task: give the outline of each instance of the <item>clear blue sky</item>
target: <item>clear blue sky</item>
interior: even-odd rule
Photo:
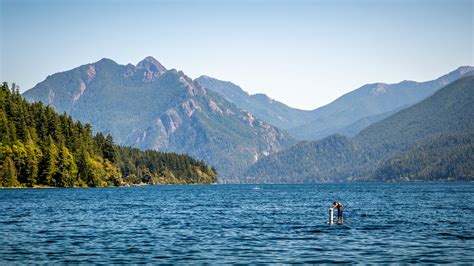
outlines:
[[[251,93],[262,92],[293,107],[311,109],[325,104],[341,95],[366,83],[379,82],[396,82],[406,79],[421,81],[433,79],[462,65],[473,65],[473,0],[381,0],[340,1],[336,0],[318,1],[280,0],[238,1],[229,0],[163,1],[138,0],[134,1],[106,0],[91,1],[61,0],[0,0],[0,55],[1,59],[0,79],[19,84],[23,91],[32,87],[48,75],[107,57],[121,64],[135,63],[150,54],[167,67],[182,70],[192,78],[204,75],[235,82]]]

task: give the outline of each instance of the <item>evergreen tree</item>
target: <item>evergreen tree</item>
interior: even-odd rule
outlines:
[[[0,143],[7,144],[7,143],[11,143],[11,139],[10,126],[6,115],[3,110],[0,110]]]
[[[58,149],[54,143],[53,138],[49,137],[41,165],[41,170],[40,177],[41,183],[47,185],[52,186],[56,183],[54,179],[58,171],[58,166],[57,168],[59,153]]]
[[[66,146],[61,146],[59,155],[58,166],[58,170],[55,174],[54,179],[55,186],[62,187],[72,187],[79,184],[76,179],[78,172],[76,162],[75,164],[74,158]]]
[[[34,186],[37,182],[39,171],[39,161],[42,156],[42,152],[30,136],[28,135],[27,141],[24,146],[26,151],[26,163],[22,178],[25,184],[30,187]]]
[[[113,144],[113,139],[111,135],[107,135],[107,136],[105,139],[102,149],[102,151],[104,158],[105,159],[109,160],[111,162],[116,162],[117,153],[115,147],[114,142]]]
[[[12,146],[13,158],[12,156],[15,165],[18,181],[21,183],[26,183],[28,172],[28,165],[27,156],[28,158],[27,152],[24,145],[20,140],[16,140]]]
[[[16,171],[15,166],[13,161],[10,157],[6,157],[0,170],[0,185],[6,187],[14,187],[19,186],[19,183],[16,176]]]

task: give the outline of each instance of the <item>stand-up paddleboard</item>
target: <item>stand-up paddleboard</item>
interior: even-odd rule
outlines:
[[[330,224],[334,224],[334,208],[329,208],[329,219],[328,223]]]

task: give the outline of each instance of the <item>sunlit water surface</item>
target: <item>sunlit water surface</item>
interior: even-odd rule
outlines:
[[[78,189],[0,189],[0,265],[10,262],[33,263],[283,263],[366,262],[435,263],[474,263],[474,183],[359,184],[279,185],[249,185],[213,185]],[[343,225],[327,225],[328,209],[335,198],[347,206]]]

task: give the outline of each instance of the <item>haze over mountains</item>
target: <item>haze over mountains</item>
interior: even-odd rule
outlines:
[[[250,95],[238,86],[230,82],[222,81],[206,76],[202,76],[197,79],[207,88],[223,95],[237,106],[250,112],[273,125],[286,130],[294,137],[301,140],[315,140],[336,133],[348,136],[352,136],[371,124],[389,116],[399,110],[414,104],[431,95],[442,87],[464,76],[474,74],[474,68],[470,66],[463,66],[435,80],[423,82],[405,81],[396,84],[376,83],[365,85],[340,97],[331,103],[311,111],[301,110],[289,107],[280,102],[273,100],[264,94]],[[315,84],[315,88],[319,87]]]
[[[286,150],[260,160],[247,171],[248,182],[265,183],[299,183],[337,181],[372,180],[447,180],[451,179],[462,180],[474,180],[474,76],[467,76],[448,85],[423,101],[368,127],[352,138],[337,135],[333,135],[318,141],[300,143]]]
[[[369,166],[372,162],[381,163],[368,155],[359,155],[361,130],[402,110],[428,97],[445,85],[457,79],[474,74],[474,67],[462,67],[433,81],[423,82],[405,81],[395,84],[374,83],[366,85],[342,96],[330,104],[309,112],[289,107],[262,94],[250,95],[237,85],[205,76],[193,80],[180,71],[167,69],[152,57],[148,57],[136,64],[120,65],[108,58],[67,71],[51,75],[23,94],[28,101],[39,101],[52,106],[56,111],[68,113],[74,118],[91,124],[95,130],[112,135],[117,143],[145,149],[186,153],[207,162],[218,170],[220,182],[319,182],[349,180],[365,177],[375,169]],[[335,133],[351,136],[358,135],[352,139],[338,135],[331,136],[319,142],[303,142],[296,145],[298,139],[320,139]],[[293,161],[286,158],[284,154],[291,154]],[[246,175],[253,178],[242,179]]]

